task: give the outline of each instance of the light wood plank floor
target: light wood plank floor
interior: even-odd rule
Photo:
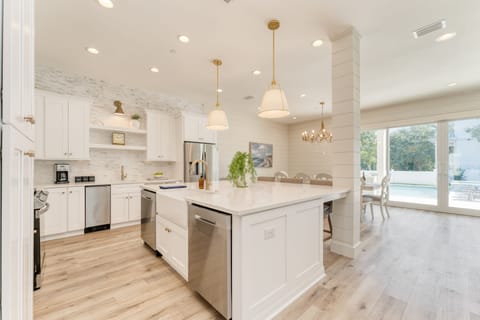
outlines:
[[[306,293],[279,315],[277,319],[440,319],[461,319],[480,320],[480,218],[450,215],[402,209],[392,209],[390,219],[383,223],[378,213],[373,223],[368,216],[362,226],[363,249],[359,259],[351,260],[329,252],[327,241],[325,245],[325,263],[327,276],[317,285]],[[87,319],[91,320],[116,319],[220,319],[219,315],[196,294],[189,290],[184,281],[165,263],[145,247],[139,236],[139,227],[129,227],[59,240],[45,242],[46,263],[42,288],[35,292],[35,319]]]

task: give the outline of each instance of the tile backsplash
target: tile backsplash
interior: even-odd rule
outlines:
[[[129,88],[122,85],[116,85],[100,80],[90,78],[85,76],[69,74],[55,68],[43,66],[36,66],[35,83],[37,89],[63,94],[90,98],[94,102],[90,112],[90,124],[97,124],[101,123],[107,126],[128,126],[129,117],[116,117],[112,115],[114,110],[113,101],[120,100],[126,113],[131,114],[138,113],[141,117],[141,127],[144,129],[145,109],[156,109],[172,114],[176,114],[182,111],[202,112],[202,106],[198,104],[190,104],[184,99],[146,90]],[[69,163],[71,167],[71,182],[74,176],[85,175],[95,175],[98,181],[120,181],[120,166],[124,165],[128,175],[128,180],[143,180],[150,177],[155,171],[163,171],[168,177],[177,178],[171,176],[175,170],[172,164],[157,162],[144,162],[146,152],[109,150],[90,150],[90,161],[57,161],[35,160],[35,185],[52,183],[54,179],[53,170],[53,163]],[[92,138],[95,133],[91,132]]]

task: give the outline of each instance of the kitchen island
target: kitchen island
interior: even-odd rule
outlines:
[[[156,186],[144,186],[144,189],[157,192],[157,212],[165,206],[174,208],[168,200],[183,202],[183,212],[178,212],[183,218],[177,220],[185,225],[185,203],[215,210],[231,216],[231,265],[232,319],[267,319],[279,312],[324,276],[323,255],[323,202],[345,198],[349,190],[345,188],[299,184],[291,184],[272,182],[259,182],[242,189],[232,187],[230,183],[223,181],[212,186],[213,191],[198,190],[196,184],[187,184],[187,189],[161,190]],[[171,211],[172,216],[177,215]]]

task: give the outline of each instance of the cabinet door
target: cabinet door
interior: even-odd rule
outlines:
[[[64,233],[67,232],[67,212],[68,208],[67,203],[67,188],[50,188],[46,190],[49,192],[47,203],[48,202],[50,205],[50,209],[41,216],[41,224],[40,228],[41,232],[41,236],[46,236]]]
[[[22,0],[23,4],[22,35],[22,50],[23,56],[22,63],[22,102],[23,114],[24,134],[33,141],[35,141],[35,126],[34,89],[34,18],[33,20],[34,12],[34,0]]]
[[[158,147],[160,151],[159,155],[159,159],[163,161],[176,161],[176,147],[177,143],[176,138],[176,122],[174,118],[168,115],[161,115],[159,118],[160,130],[159,134],[160,138],[160,143]]]
[[[70,98],[68,102],[68,158],[74,160],[89,160],[89,103],[85,101]]]
[[[1,251],[2,257],[2,274],[9,276],[2,278],[2,314],[4,319],[24,319],[31,318],[33,283],[33,263],[32,259],[33,245],[33,186],[33,143],[12,126],[3,124],[2,131],[2,184],[7,187],[2,188],[2,213],[1,217],[2,229]]]
[[[129,194],[129,207],[128,209],[129,221],[140,221],[141,217],[141,191],[139,190],[138,192],[134,192]]]
[[[198,119],[195,115],[185,114],[183,117],[184,140],[185,141],[197,142],[199,141],[198,132]]]
[[[161,151],[159,148],[161,143],[160,138],[161,140],[160,133],[161,133],[159,120],[160,118],[158,112],[152,111],[147,111],[147,160],[152,161],[158,161]]]
[[[68,104],[66,99],[60,96],[48,95],[45,98],[44,128],[45,128],[44,134],[45,140],[44,139],[45,158],[48,159],[59,160],[68,158],[68,134],[67,130],[68,120]]]
[[[35,128],[36,126],[35,139],[35,158],[40,160],[45,158],[45,100],[46,100],[44,95],[38,92],[35,95],[35,109],[36,121]]]
[[[170,253],[169,246],[170,248],[169,240],[169,236],[168,229],[165,224],[165,220],[161,218],[157,215],[156,218],[156,248],[164,257],[164,259],[168,261]]]
[[[111,224],[121,223],[128,222],[129,218],[129,205],[128,201],[129,193],[112,193],[111,198]]]
[[[187,231],[178,227],[172,224],[168,227],[170,231],[169,233],[168,231],[170,250],[170,255],[169,259],[172,266],[175,269],[187,280],[187,274],[188,276],[187,267],[188,263],[187,258],[187,247],[188,249]]]
[[[67,227],[68,231],[74,231],[83,230],[85,227],[85,196],[84,192],[85,188],[83,187],[68,187],[68,218]]]

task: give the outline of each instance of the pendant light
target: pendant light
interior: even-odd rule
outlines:
[[[308,130],[303,131],[301,136],[303,141],[312,143],[317,142],[315,143],[320,143],[324,141],[331,143],[333,139],[333,134],[330,132],[325,128],[324,119],[324,102],[320,102],[322,108],[321,127],[320,131],[316,134],[315,130],[311,130],[311,132],[306,131]]]
[[[222,61],[219,59],[215,59],[211,62],[216,66],[216,105],[215,109],[211,110],[208,115],[208,119],[206,128],[210,130],[215,130],[219,131],[221,130],[225,130],[229,128],[228,120],[225,111],[220,108],[219,97],[219,66],[222,65]]]
[[[289,115],[288,106],[285,94],[283,90],[277,85],[275,78],[275,32],[280,26],[280,22],[277,20],[271,20],[268,24],[268,29],[272,31],[273,36],[272,65],[272,78],[271,87],[264,94],[261,105],[258,109],[258,116],[264,118],[280,118],[285,117]]]
[[[125,115],[124,110],[123,110],[121,101],[117,100],[115,100],[114,103],[113,103],[116,108],[114,112],[115,116],[116,115],[124,116]]]

